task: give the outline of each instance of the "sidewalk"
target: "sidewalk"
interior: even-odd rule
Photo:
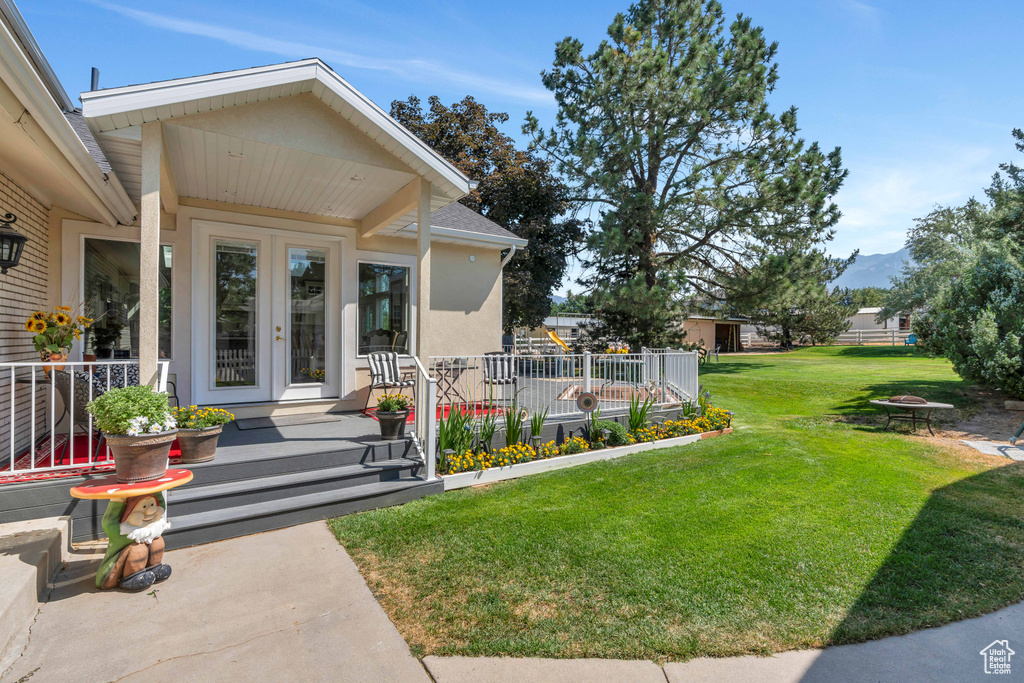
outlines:
[[[168,552],[166,559],[174,574],[151,593],[98,592],[92,579],[102,551],[73,555],[31,628],[29,646],[2,679],[7,683],[31,675],[31,683],[81,681],[142,681],[151,682],[197,680],[409,681],[429,683],[429,679],[364,582],[358,570],[323,522]]]
[[[1015,681],[1024,680],[1024,602],[985,616],[903,636],[824,649],[786,652],[770,657],[749,656],[717,659],[705,658],[659,666],[649,661],[523,659],[510,658],[426,657],[422,662],[437,683],[496,683],[504,681],[524,681],[610,683],[689,683],[695,681],[741,681],[745,683],[782,682],[971,681],[990,681],[994,676],[985,675],[981,650],[994,641],[1008,639],[1010,647],[1023,654],[1011,658],[1011,674],[998,676],[1000,680]]]
[[[442,657],[428,656],[420,664],[383,611],[346,553],[322,522],[169,552],[166,557],[175,574],[150,593],[98,592],[92,579],[102,551],[76,553],[63,571],[32,626],[29,645],[2,680],[59,681],[209,681],[232,680],[375,681],[457,683],[495,683],[503,681],[626,683],[682,683],[686,681],[879,681],[908,680],[951,681],[987,680],[980,651],[995,640],[1007,640],[1020,654],[1012,659],[1012,672],[1000,680],[1024,680],[1024,602],[979,618],[878,641],[817,650],[788,652],[769,657],[704,658],[661,666],[649,661]]]

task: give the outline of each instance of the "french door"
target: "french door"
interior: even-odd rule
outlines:
[[[340,368],[340,243],[300,233],[270,233],[256,228],[194,223],[194,277],[193,390],[196,403],[217,404],[324,398],[338,395]]]

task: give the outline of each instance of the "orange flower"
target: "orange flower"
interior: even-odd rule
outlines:
[[[36,321],[45,321],[47,318],[47,314],[42,311],[35,311],[30,317],[31,320]]]
[[[47,327],[46,323],[42,321],[35,321],[32,323],[32,327],[30,331],[33,331],[39,333],[46,331]]]

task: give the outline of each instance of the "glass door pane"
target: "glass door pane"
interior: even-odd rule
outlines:
[[[215,244],[215,264],[214,283],[215,305],[214,315],[215,325],[215,387],[244,387],[257,385],[258,331],[258,244],[217,240]]]
[[[290,344],[289,383],[294,384],[316,384],[324,382],[326,370],[325,359],[326,333],[326,280],[327,252],[321,249],[289,248],[288,253],[290,328]]]

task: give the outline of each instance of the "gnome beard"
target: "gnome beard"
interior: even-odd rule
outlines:
[[[151,495],[132,500],[133,505],[125,509],[120,526],[121,533],[132,541],[139,543],[151,544],[154,539],[160,538],[166,529],[170,528],[170,523],[166,520],[165,511]]]

